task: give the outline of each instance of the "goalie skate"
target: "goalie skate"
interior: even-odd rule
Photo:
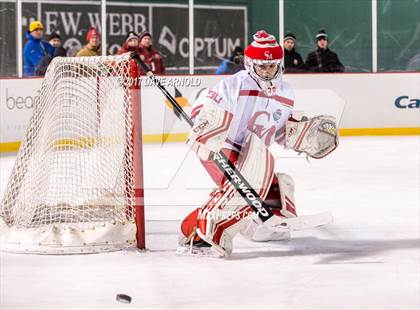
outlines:
[[[186,256],[217,257],[222,257],[222,255],[213,249],[210,244],[202,240],[198,242],[194,242],[193,236],[189,242],[184,236],[180,236],[178,243],[179,244],[176,250],[176,255],[182,256]]]

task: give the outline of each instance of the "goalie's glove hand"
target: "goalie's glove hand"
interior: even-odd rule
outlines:
[[[293,119],[288,121],[286,125],[286,139],[285,146],[298,152],[302,152],[313,158],[317,158],[318,159],[324,157],[337,148],[338,144],[338,131],[335,116],[320,115],[309,119],[305,117],[300,122]]]

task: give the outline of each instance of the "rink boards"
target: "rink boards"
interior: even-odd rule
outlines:
[[[420,102],[420,73],[348,73],[344,74],[303,74],[285,75],[284,79],[293,85],[295,92],[295,111],[300,115],[333,114],[340,120],[340,134],[345,135],[371,135],[420,134],[420,120],[419,116]],[[30,79],[0,79],[0,152],[16,151],[23,137],[43,80],[39,78]],[[146,79],[141,80],[141,98],[143,122],[143,134],[145,142],[178,141],[184,141],[188,131],[188,126],[182,122],[174,120],[173,114],[159,90]],[[167,76],[161,77],[161,82],[185,109],[189,113],[196,98],[203,89],[210,87],[224,77],[215,75],[196,75],[194,76]]]

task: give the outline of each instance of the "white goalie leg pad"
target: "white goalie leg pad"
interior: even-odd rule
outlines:
[[[242,235],[250,240],[255,241],[261,242],[266,241],[274,241],[289,240],[291,236],[290,235],[290,231],[288,227],[285,227],[284,231],[276,229],[271,229],[267,225],[259,223],[253,220],[248,220],[246,224],[242,226],[241,233]],[[295,190],[294,182],[291,176],[284,173],[275,173],[278,179],[280,195],[281,206],[280,207],[280,214],[284,217],[288,218],[292,218],[297,216],[295,207],[294,188]]]
[[[298,216],[296,211],[294,193],[295,191],[295,185],[293,179],[290,175],[283,173],[275,173],[278,179],[280,194],[281,207],[280,212],[282,216],[289,218]]]
[[[316,159],[323,158],[337,148],[338,144],[338,131],[335,116],[320,115],[309,119],[298,121],[292,120],[287,122],[286,127],[286,137],[285,146],[298,152],[304,152],[309,156]]]
[[[232,250],[232,240],[249,218],[257,217],[256,215],[244,199],[227,180],[224,187],[220,192],[219,195],[215,195],[205,208],[207,222],[205,234],[207,239],[211,239],[213,243],[218,245],[224,249],[228,256]],[[274,174],[274,158],[259,138],[254,134],[249,134],[238,161],[239,164],[238,169],[248,182],[256,191],[262,199],[265,199],[271,184]]]
[[[222,148],[227,136],[229,127],[233,117],[233,115],[216,104],[212,102],[208,102],[201,108],[200,112],[195,119],[194,125],[188,137],[187,142],[196,153],[201,160],[208,160],[212,152],[218,152]]]

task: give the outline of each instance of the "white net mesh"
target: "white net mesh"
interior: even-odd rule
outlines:
[[[27,234],[54,229],[78,231],[93,230],[99,227],[114,227],[134,223],[134,180],[131,95],[130,82],[130,60],[128,55],[104,57],[55,58],[49,67],[24,140],[19,152],[0,207],[0,214],[7,226],[15,231]],[[75,246],[72,240],[51,240],[47,237],[45,242],[53,246]],[[118,242],[132,243],[136,236],[130,231],[131,236],[122,236]],[[94,245],[102,243],[111,244],[112,240],[94,240]],[[86,246],[86,241],[75,241]],[[16,244],[22,240],[14,240]]]

